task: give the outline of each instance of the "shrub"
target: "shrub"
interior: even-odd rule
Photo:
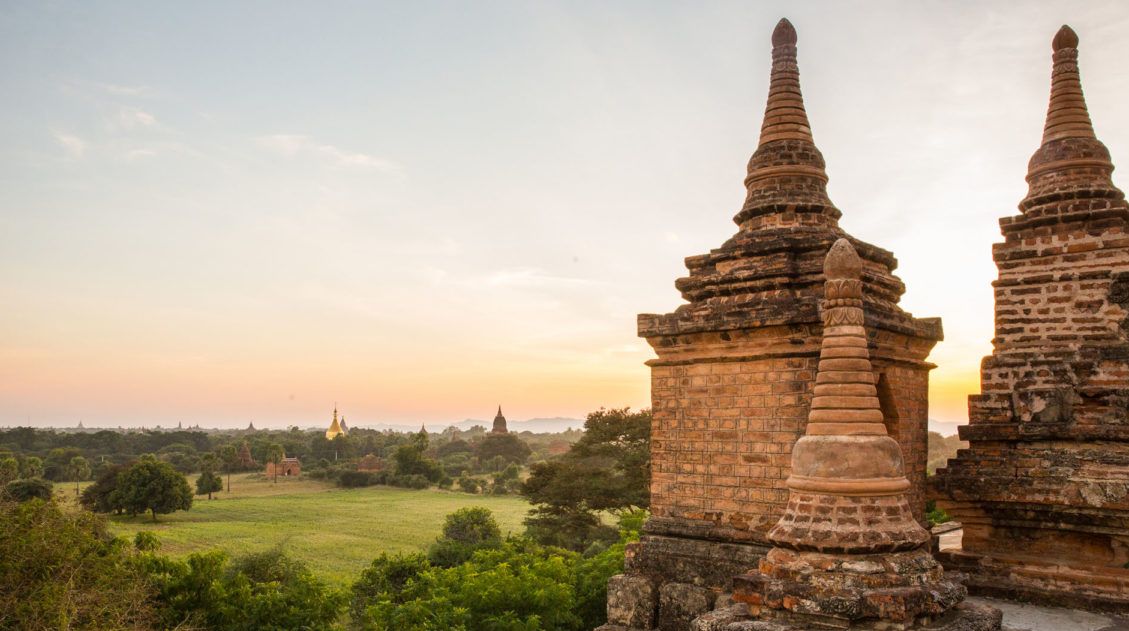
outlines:
[[[607,579],[623,569],[623,545],[616,545],[592,559],[583,559],[577,554],[559,549],[540,546],[526,539],[511,539],[495,548],[478,550],[467,562],[451,568],[423,567],[417,563],[405,568],[408,577],[397,587],[384,584],[377,597],[365,599],[363,613],[354,608],[354,622],[359,628],[384,631],[391,629],[487,629],[498,631],[580,631],[595,628],[605,621]]]
[[[466,562],[479,549],[497,547],[501,542],[501,533],[497,523],[489,509],[482,507],[466,507],[449,514],[446,518],[442,534],[428,550],[428,559],[434,565],[440,567],[451,567]]]
[[[560,547],[580,552],[595,542],[601,542],[606,545],[615,541],[619,533],[616,528],[602,524],[598,515],[589,511],[542,505],[533,507],[524,521],[526,528],[526,535],[541,544]]]
[[[396,475],[389,478],[388,483],[393,486],[415,489],[424,489],[429,487],[431,482],[428,478],[420,474],[409,474],[407,475]]]
[[[374,560],[370,566],[363,571],[360,577],[352,586],[352,598],[350,606],[351,615],[354,621],[363,620],[365,609],[383,600],[391,602],[401,602],[402,592],[409,581],[417,578],[423,572],[432,568],[426,557],[420,554],[400,555],[391,556],[384,552],[380,557]]]
[[[935,500],[929,500],[926,504],[926,518],[930,527],[951,521],[951,516],[943,509],[937,507]]]
[[[17,502],[24,502],[33,499],[38,499],[46,501],[52,499],[53,485],[50,481],[36,477],[14,480],[8,483],[3,488],[2,499]]]
[[[374,484],[374,476],[371,472],[361,471],[342,471],[337,479],[337,484],[342,487],[347,488],[355,488],[369,486]]]
[[[18,504],[0,502],[0,629],[134,629],[151,628],[152,610],[147,582],[131,559],[122,540],[110,537],[103,517],[88,512],[63,510],[56,503],[35,499]]]
[[[139,551],[155,551],[159,549],[161,545],[160,541],[157,535],[150,531],[139,531],[135,534],[134,541],[134,547]]]
[[[463,477],[458,479],[458,485],[461,491],[473,494],[477,493],[479,489],[479,482],[473,478]]]
[[[345,592],[329,586],[313,576],[307,567],[276,548],[269,551],[247,555],[231,562],[223,551],[195,553],[182,560],[143,554],[149,577],[158,591],[157,602],[163,628],[205,628],[215,631],[258,629],[320,629],[333,627],[346,601]]]

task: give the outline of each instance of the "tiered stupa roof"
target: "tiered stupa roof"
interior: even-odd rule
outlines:
[[[864,261],[864,281],[868,322],[880,327],[935,340],[942,338],[940,323],[934,319],[916,319],[896,305],[905,289],[903,282],[891,273],[898,263],[891,252],[850,237],[837,225],[841,213],[827,196],[825,162],[813,139],[800,88],[797,60],[797,34],[790,21],[782,19],[772,35],[772,73],[759,144],[748,164],[745,203],[733,219],[740,230],[717,250],[685,259],[690,275],[676,280],[676,286],[689,303],[666,315],[640,314],[639,335],[647,337],[718,331],[797,322],[817,322],[823,257],[837,238],[849,237]]]

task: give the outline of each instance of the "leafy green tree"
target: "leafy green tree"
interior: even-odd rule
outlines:
[[[289,557],[280,548],[229,560],[226,554],[219,550],[192,554],[182,560],[145,554],[143,563],[157,592],[156,602],[162,628],[204,628],[215,631],[242,631],[250,629],[333,629],[347,600],[346,593],[315,578],[306,565]]]
[[[222,491],[224,487],[222,478],[210,469],[205,469],[196,480],[196,494],[201,495],[206,494],[211,501],[213,492]]]
[[[475,453],[480,462],[486,462],[498,457],[503,458],[506,464],[524,464],[532,452],[531,448],[519,437],[512,433],[498,434],[490,433],[474,444]]]
[[[79,502],[85,508],[90,511],[99,513],[122,512],[122,506],[118,489],[119,476],[130,467],[125,464],[104,466],[92,485],[88,486],[82,491]]]
[[[534,506],[525,522],[528,535],[542,544],[559,546],[578,551],[584,550],[595,541],[613,541],[616,535],[613,529],[602,524],[598,514],[603,511],[622,512],[649,506],[651,414],[649,410],[635,412],[625,409],[602,410],[588,414],[584,436],[561,458],[531,465],[529,474],[520,491]]]
[[[21,469],[21,477],[26,478],[32,478],[41,477],[44,471],[42,458],[34,456],[28,456],[24,458]]]
[[[383,552],[370,566],[363,571],[359,579],[353,584],[350,608],[351,617],[355,621],[362,621],[367,608],[383,600],[399,602],[403,591],[409,581],[416,579],[424,572],[432,568],[425,556],[420,554],[398,555],[391,556]]]
[[[71,481],[69,467],[70,462],[74,457],[83,455],[82,450],[74,447],[57,447],[50,450],[46,458],[43,463],[43,472],[42,477],[52,481]]]
[[[422,432],[413,436],[413,440],[396,448],[393,458],[397,476],[421,475],[431,482],[437,482],[443,475],[442,467],[434,460],[424,455],[427,448],[427,437]]]
[[[197,494],[207,494],[210,501],[212,498],[212,493],[223,490],[223,479],[216,473],[221,464],[219,457],[214,453],[205,453],[199,459],[201,474],[196,480]]]
[[[53,492],[53,486],[51,482],[42,478],[24,478],[9,482],[3,488],[2,499],[17,502],[24,502],[32,499],[51,500]]]
[[[8,457],[0,458],[0,484],[5,484],[19,477],[19,462],[13,457]]]
[[[267,449],[267,461],[275,465],[273,479],[274,483],[277,483],[279,466],[282,460],[285,456],[285,452],[283,446],[277,443],[271,443]]]
[[[479,549],[496,547],[501,544],[501,531],[491,511],[484,507],[464,507],[446,516],[442,534],[428,550],[428,559],[434,566],[451,567],[466,561]]]
[[[76,499],[79,495],[79,482],[88,479],[91,474],[91,468],[87,460],[82,456],[73,456],[70,460],[67,466],[67,478],[75,483],[75,493]]]
[[[0,503],[0,629],[152,629],[153,618],[147,581],[130,558],[127,549],[107,531],[104,518],[87,512],[63,510],[57,503],[34,500],[15,505]]]
[[[441,459],[451,455],[458,454],[472,453],[474,449],[468,442],[459,438],[455,438],[437,447],[437,454]]]
[[[617,570],[613,555],[618,554],[618,569],[622,569],[623,549],[610,550],[599,558],[601,563],[590,563],[578,554],[554,548],[541,547],[527,540],[510,540],[495,548],[478,550],[468,562],[449,568],[433,568],[420,571],[413,567],[406,568],[411,576],[398,587],[390,584],[375,596],[364,594],[364,614],[353,618],[361,629],[374,630],[487,629],[497,631],[578,631],[591,629],[602,624],[607,591],[600,593],[601,585]],[[595,613],[592,619],[584,617],[589,612]]]
[[[185,477],[168,463],[149,458],[145,458],[135,463],[118,476],[116,495],[120,505],[127,514],[135,515],[149,511],[152,515],[153,522],[157,520],[157,514],[166,514],[178,510],[188,510],[192,503],[192,493]]]

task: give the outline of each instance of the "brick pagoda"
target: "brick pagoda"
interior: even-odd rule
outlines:
[[[1077,35],[1066,25],[1054,36],[1051,96],[1042,143],[1029,162],[1029,192],[1019,206],[1020,214],[999,220],[1005,241],[992,248],[999,275],[995,284],[995,351],[981,362],[981,394],[969,398],[969,423],[958,431],[970,445],[938,472],[930,487],[942,507],[964,524],[963,550],[941,555],[946,566],[970,573],[969,589],[1053,603],[1123,609],[1129,607],[1129,392],[1129,205],[1110,179],[1113,168],[1107,148],[1095,137],[1079,81]]]
[[[838,240],[830,250],[825,265],[826,289],[822,312],[824,327],[816,384],[805,433],[794,445],[788,487],[791,495],[783,517],[767,534],[774,547],[759,564],[759,570],[736,578],[733,600],[740,604],[700,617],[692,629],[720,629],[734,622],[760,620],[759,631],[799,631],[817,628],[893,630],[919,628],[971,631],[999,631],[1001,614],[987,607],[962,605],[965,587],[948,576],[929,551],[930,535],[917,521],[909,501],[910,483],[906,476],[899,445],[887,434],[869,355],[864,319],[861,282],[862,262],[846,238]]]
[[[765,535],[784,513],[792,447],[804,431],[816,375],[822,330],[819,314],[824,257],[836,239],[848,237],[860,255],[868,340],[885,429],[896,440],[907,467],[909,505],[920,519],[924,496],[929,352],[942,335],[939,319],[916,319],[897,306],[905,285],[892,273],[897,262],[890,252],[851,238],[838,225],[840,212],[827,197],[825,163],[813,140],[801,94],[796,59],[796,31],[785,19],[774,29],[770,89],[759,145],[748,164],[745,203],[734,219],[740,230],[718,249],[686,260],[690,275],[675,282],[687,303],[667,315],[639,315],[639,335],[646,338],[658,356],[651,361],[653,410],[651,512],[642,541],[628,549],[626,573],[609,582],[609,629],[686,629],[690,620],[715,606],[718,595],[731,591],[732,577],[753,568],[771,545]]]

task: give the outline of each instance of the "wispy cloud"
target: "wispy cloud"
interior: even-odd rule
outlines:
[[[51,130],[51,133],[56,142],[63,148],[69,158],[76,159],[83,157],[87,146],[86,141],[75,135],[57,130]]]
[[[360,168],[398,175],[402,175],[402,166],[392,161],[363,153],[346,151],[333,145],[319,143],[307,136],[295,134],[274,134],[257,138],[257,143],[262,147],[288,158],[303,156],[313,157],[336,167]]]
[[[148,86],[140,85],[124,85],[111,83],[95,82],[89,82],[89,85],[109,94],[117,96],[142,97],[150,97],[154,95],[153,89]]]
[[[129,129],[151,127],[157,125],[157,120],[154,115],[141,109],[132,107],[124,107],[119,109],[116,118],[116,125],[122,128]]]
[[[487,285],[499,287],[520,287],[524,288],[543,287],[587,286],[600,284],[599,280],[551,275],[541,268],[511,268],[498,270],[487,275],[484,281]]]

